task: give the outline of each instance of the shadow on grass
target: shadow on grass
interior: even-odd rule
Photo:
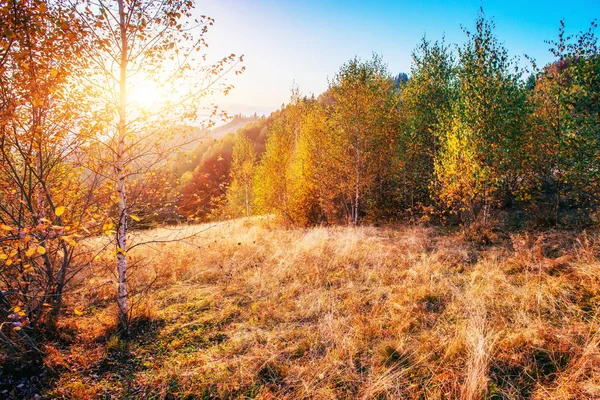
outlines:
[[[542,384],[547,385],[553,382],[556,378],[558,373],[567,366],[571,357],[570,353],[549,350],[541,348],[537,348],[529,352],[523,363],[517,363],[506,360],[497,360],[492,365],[490,371],[491,383],[490,398],[497,399],[508,399],[506,393],[517,388],[519,393],[511,393],[523,398],[529,398],[533,393],[537,385]]]

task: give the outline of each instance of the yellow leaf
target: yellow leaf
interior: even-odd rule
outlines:
[[[13,311],[15,313],[19,313],[17,312],[21,311],[21,307],[18,306],[14,308]]]
[[[51,78],[52,77],[54,78],[57,77],[58,73],[59,72],[55,69],[53,67],[50,71]]]
[[[26,255],[28,257],[32,257],[36,250],[34,247],[32,247],[27,250]]]
[[[7,266],[11,266],[13,264],[13,260],[11,259],[9,259],[5,261],[5,265]]]
[[[141,221],[140,220],[140,218],[138,216],[134,215],[130,215],[131,219],[137,222]]]
[[[1,254],[0,255],[0,260],[4,260],[8,259],[8,255],[3,253]]]
[[[74,314],[77,316],[81,316],[85,313],[79,310],[75,309],[74,309]]]
[[[55,209],[55,214],[58,218],[59,217],[65,212],[65,208],[64,206],[60,206]]]
[[[0,227],[0,229],[8,231],[11,231],[12,229],[13,228],[5,224],[1,224]]]
[[[37,253],[41,255],[44,255],[46,253],[46,249],[42,246],[39,246],[37,249]]]
[[[77,245],[77,242],[72,239],[72,237],[68,236],[63,236],[62,238],[65,242],[74,247]]]

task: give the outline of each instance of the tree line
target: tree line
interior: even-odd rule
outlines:
[[[494,23],[481,12],[472,32],[465,30],[467,41],[460,46],[423,38],[413,53],[409,79],[394,78],[377,54],[365,62],[356,57],[344,64],[330,83],[327,91],[316,98],[293,94],[291,102],[280,111],[269,127],[264,153],[257,152],[243,132],[235,139],[229,185],[223,215],[236,216],[273,213],[288,223],[299,225],[326,224],[349,224],[418,218],[465,224],[477,221],[487,224],[499,210],[518,211],[536,224],[555,225],[576,221],[584,224],[596,221],[600,179],[600,57],[594,21],[589,30],[572,37],[567,36],[562,21],[557,40],[548,42],[555,60],[541,69],[533,63],[528,75],[494,34]]]

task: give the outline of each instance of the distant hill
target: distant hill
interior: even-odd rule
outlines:
[[[182,151],[169,166],[170,181],[177,182],[173,195],[178,198],[179,210],[183,215],[204,218],[215,206],[215,200],[224,194],[230,180],[229,174],[232,158],[232,152],[235,135],[245,135],[253,143],[255,150],[259,156],[264,153],[267,133],[273,121],[279,113],[275,112],[268,117],[254,115],[250,117],[236,115],[226,124],[205,132],[197,131],[201,138],[193,148],[187,148]]]
[[[223,125],[215,127],[208,132],[208,137],[215,139],[219,139],[225,136],[230,133],[234,133],[243,128],[250,123],[257,121],[261,118],[258,115],[246,116],[240,114],[236,114],[230,121]]]
[[[237,114],[229,121],[222,125],[216,126],[211,129],[203,129],[199,127],[187,126],[182,126],[175,128],[175,134],[171,137],[167,139],[168,141],[164,148],[176,150],[179,153],[183,153],[183,156],[192,154],[201,155],[208,143],[213,143],[218,140],[231,133],[234,133],[250,124],[262,119],[257,115],[248,116]],[[153,141],[152,136],[150,136],[148,141]]]

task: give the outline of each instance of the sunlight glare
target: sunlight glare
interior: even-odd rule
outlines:
[[[157,104],[160,100],[160,95],[157,87],[155,83],[150,80],[144,80],[134,85],[132,85],[129,96],[130,100],[136,105],[143,108],[148,108],[152,106]]]

